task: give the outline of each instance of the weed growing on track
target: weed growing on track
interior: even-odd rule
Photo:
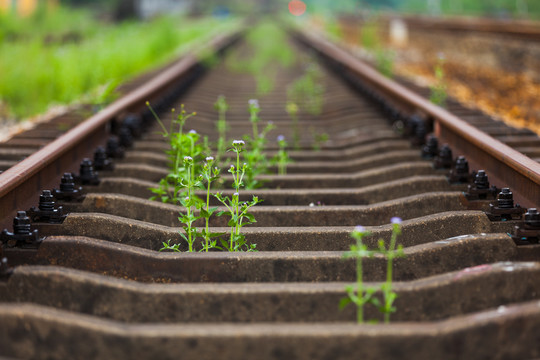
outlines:
[[[445,78],[444,66],[445,60],[444,54],[438,54],[438,59],[434,69],[434,73],[436,81],[434,85],[430,87],[430,101],[435,104],[442,107],[446,107],[447,91],[447,86]]]
[[[261,202],[257,196],[253,196],[252,201],[240,203],[240,189],[244,187],[243,182],[244,177],[248,168],[246,163],[240,165],[240,155],[244,150],[245,142],[242,140],[234,140],[233,147],[229,150],[236,153],[236,166],[232,164],[229,170],[233,177],[233,185],[235,192],[231,198],[224,196],[219,192],[214,195],[228,210],[219,212],[218,216],[226,215],[230,217],[228,224],[231,228],[229,242],[222,239],[221,242],[223,248],[229,251],[255,251],[256,245],[247,243],[245,237],[241,232],[242,227],[256,222],[254,216],[248,212],[250,208]]]
[[[287,92],[288,101],[296,104],[300,108],[312,115],[320,115],[322,110],[325,88],[322,82],[322,70],[316,63],[310,63],[306,68],[305,73],[299,78],[289,85]]]
[[[241,72],[246,72],[254,76],[257,84],[257,95],[263,95],[269,93],[274,89],[276,75],[279,68],[288,68],[296,61],[295,57],[295,53],[289,45],[286,33],[277,25],[270,21],[262,21],[251,31],[247,34],[246,39],[252,50],[252,55],[246,60],[240,58],[235,54],[228,57],[226,61],[228,68],[234,71]]]
[[[321,133],[317,132],[314,128],[310,128],[310,132],[313,138],[312,149],[315,151],[320,151],[322,147],[322,145],[328,141],[330,136],[326,133]]]
[[[188,246],[188,253],[198,250],[207,252],[212,249],[231,251],[255,251],[256,245],[247,243],[245,237],[241,232],[242,227],[256,222],[254,216],[248,212],[250,208],[261,202],[255,195],[251,201],[240,203],[239,192],[244,186],[244,180],[250,169],[247,163],[240,164],[240,154],[245,151],[245,140],[234,140],[232,149],[228,150],[236,153],[236,165],[231,165],[229,171],[232,175],[235,192],[231,198],[224,196],[219,192],[212,194],[212,184],[217,182],[220,177],[220,170],[212,156],[203,156],[210,151],[206,145],[199,144],[200,136],[193,130],[187,133],[183,132],[186,120],[197,114],[187,114],[183,106],[179,115],[171,120],[171,126],[168,130],[147,102],[147,104],[162,130],[162,135],[168,139],[170,146],[169,155],[172,166],[169,174],[159,182],[159,187],[150,189],[155,195],[151,199],[183,206],[187,212],[180,214],[178,219],[183,225],[184,233],[180,233],[181,238],[186,241]],[[222,233],[214,233],[210,231],[209,223],[210,219],[217,211],[217,207],[210,208],[210,200],[211,194],[228,209],[217,213],[218,216],[229,215],[230,219],[228,224],[232,229],[228,240],[221,239]],[[171,244],[170,240],[163,243],[163,250],[181,251],[181,244]],[[206,193],[204,201],[194,193],[198,189],[204,189]],[[204,229],[200,229],[195,226],[195,222],[204,218]],[[203,238],[201,247],[197,246],[197,238]],[[253,116],[258,115],[254,111]]]
[[[380,34],[379,24],[375,19],[367,22],[362,26],[360,42],[361,46],[371,53],[373,56],[375,61],[375,65],[378,71],[385,76],[390,78],[393,76],[394,68],[394,59],[395,55],[393,51],[384,48],[384,44]]]
[[[225,96],[220,95],[214,105],[215,109],[218,111],[219,117],[217,123],[217,128],[219,136],[217,143],[217,149],[216,160],[215,158],[217,164],[221,164],[221,159],[225,156],[226,150],[226,135],[228,128],[226,121],[226,113],[229,109],[229,105],[227,104]]]
[[[259,133],[258,125],[260,121],[259,112],[261,111],[258,100],[252,98],[249,102],[248,107],[250,115],[250,121],[252,125],[252,137],[245,135],[244,140],[248,148],[242,151],[245,151],[244,158],[247,164],[245,176],[245,189],[255,189],[263,186],[262,182],[258,179],[259,175],[268,174],[270,163],[265,154],[265,149],[267,141],[266,137],[269,132],[275,128],[272,122],[268,122],[263,131]]]
[[[405,256],[401,245],[397,246],[397,238],[401,233],[401,219],[395,217],[391,219],[392,227],[392,233],[389,245],[387,249],[384,240],[379,240],[377,250],[369,250],[362,240],[370,233],[361,226],[357,226],[351,235],[356,240],[356,244],[352,245],[349,251],[344,254],[344,258],[352,258],[356,259],[356,284],[346,286],[347,297],[343,298],[338,305],[342,309],[350,303],[354,303],[357,308],[357,323],[364,323],[364,306],[367,304],[372,304],[383,314],[384,322],[389,323],[391,314],[397,310],[393,305],[398,295],[392,289],[393,279],[393,261],[396,257]],[[386,281],[378,286],[368,286],[363,283],[363,268],[362,260],[368,257],[372,257],[376,254],[380,254],[386,257],[387,261],[387,266]],[[379,291],[382,293],[382,301],[374,295]]]
[[[291,119],[292,123],[293,131],[293,146],[295,150],[299,150],[300,148],[300,133],[299,126],[298,111],[299,111],[298,107],[295,102],[289,101],[288,101],[286,106],[286,110]]]
[[[162,136],[168,139],[170,150],[166,151],[169,156],[171,166],[169,174],[159,182],[159,187],[150,189],[155,195],[150,200],[159,200],[165,203],[171,203],[176,204],[180,203],[180,198],[184,188],[185,181],[187,181],[187,169],[183,160],[187,156],[191,157],[196,162],[201,156],[204,150],[203,146],[197,143],[200,137],[196,132],[192,132],[184,133],[183,130],[185,123],[189,118],[196,115],[196,113],[187,114],[183,105],[178,116],[174,117],[174,110],[170,128],[168,130],[147,101],[148,107],[156,119],[162,130]],[[195,172],[200,171],[200,166],[196,166]],[[173,128],[177,125],[177,132]]]
[[[377,69],[380,73],[389,78],[393,78],[394,68],[394,59],[395,55],[393,51],[388,49],[378,48],[375,51],[375,61]]]
[[[277,164],[278,170],[278,175],[286,175],[286,169],[288,164],[292,162],[292,161],[289,157],[287,150],[288,145],[284,136],[280,134],[277,138],[279,148],[278,152],[273,159],[273,163]]]
[[[200,207],[200,217],[205,219],[205,227],[202,233],[204,240],[203,251],[207,252],[213,248],[217,248],[216,241],[211,239],[221,236],[221,233],[212,233],[209,229],[209,220],[218,208],[216,207],[210,208],[211,184],[220,178],[220,170],[217,166],[213,166],[214,162],[214,158],[210,156],[205,159],[206,161],[203,168],[203,178],[206,182],[206,200],[202,207]]]

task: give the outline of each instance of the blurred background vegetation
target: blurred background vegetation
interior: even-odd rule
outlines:
[[[420,14],[437,15],[456,15],[483,16],[501,18],[517,17],[528,18],[540,18],[540,0],[341,0],[337,1],[333,0],[305,0],[306,4],[311,5],[320,13],[326,12],[337,13],[350,13],[351,11],[370,10],[386,10]]]
[[[52,104],[68,104],[80,99],[101,101],[113,86],[151,68],[164,63],[185,50],[188,44],[212,33],[235,25],[240,16],[272,12],[287,13],[289,0],[85,0],[0,0],[0,106],[0,118],[24,118],[44,111]],[[465,15],[492,17],[502,19],[540,19],[540,0],[304,0],[307,6],[306,18],[313,14],[327,18],[331,28],[333,18],[343,15],[357,15],[389,11],[442,16]],[[160,4],[167,10],[168,16],[158,17]]]

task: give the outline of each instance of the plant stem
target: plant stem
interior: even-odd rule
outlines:
[[[397,241],[397,232],[393,230],[389,247],[387,254],[387,276],[386,281],[387,287],[386,291],[391,292],[392,285],[393,271],[393,262],[395,246]],[[384,322],[389,324],[390,320],[390,309],[385,309],[387,310],[384,314]],[[388,306],[387,302],[385,305]]]
[[[193,251],[192,241],[191,220],[191,205],[187,206],[188,225],[187,224],[188,230],[188,239],[189,252]],[[192,173],[191,169],[193,165],[194,164],[190,164],[188,167],[188,201],[191,202],[191,197],[192,177]]]
[[[205,247],[205,251],[208,252],[209,242],[209,217],[205,217],[205,241],[206,245]],[[206,209],[205,209],[208,213],[209,209],[210,191],[211,185],[211,181],[209,177],[208,181],[207,194],[206,205]]]
[[[356,266],[357,270],[357,294],[358,298],[361,302],[361,304],[357,306],[357,322],[360,324],[364,322],[363,309],[363,300],[364,296],[363,285],[363,276],[362,259],[361,257],[357,257],[357,262]],[[360,247],[361,245],[361,241],[357,239],[357,246]]]

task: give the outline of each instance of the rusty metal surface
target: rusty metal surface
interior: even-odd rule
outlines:
[[[529,21],[491,19],[474,17],[440,17],[400,14],[387,13],[380,15],[379,20],[388,22],[394,19],[401,19],[410,27],[414,29],[421,29],[427,31],[442,31],[461,32],[465,33],[472,32],[500,35],[516,38],[529,41],[540,41],[540,26],[537,22]],[[357,16],[341,16],[339,20],[351,25],[361,23],[365,20]]]
[[[540,205],[540,164],[474,127],[448,111],[431,103],[419,95],[414,93],[403,86],[383,76],[363,62],[322,37],[304,30],[296,30],[295,34],[302,42],[315,49],[325,57],[329,57],[350,72],[364,80],[394,101],[408,109],[410,113],[418,111],[433,120],[435,132],[443,142],[449,143],[454,150],[454,155],[460,155],[465,154],[473,165],[483,169],[501,182],[498,186],[507,186],[513,189],[519,202],[525,206],[533,207]]]
[[[107,139],[109,131],[109,122],[119,115],[131,108],[139,106],[175,81],[184,76],[193,68],[200,63],[200,57],[209,52],[214,53],[222,49],[238,37],[238,31],[226,34],[221,34],[195,53],[185,55],[176,63],[157,75],[142,86],[127,94],[41,149],[19,163],[0,174],[0,214],[2,219],[0,225],[8,226],[11,217],[19,209],[25,209],[36,203],[39,192],[43,189],[57,187],[62,173],[77,170],[82,158],[90,156],[98,145],[103,145]]]

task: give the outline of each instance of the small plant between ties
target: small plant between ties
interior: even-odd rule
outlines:
[[[247,165],[245,175],[245,189],[254,189],[262,186],[262,183],[256,178],[260,175],[269,173],[269,161],[266,156],[265,149],[267,141],[266,137],[269,132],[275,128],[274,124],[269,121],[260,134],[258,126],[260,121],[259,112],[261,111],[259,103],[257,99],[251,99],[248,104],[248,108],[250,115],[250,121],[252,125],[252,137],[245,135],[244,138],[244,143],[247,144],[246,149],[242,148],[243,153],[245,150],[244,158]]]
[[[210,208],[211,183],[220,178],[220,170],[217,166],[213,166],[214,158],[210,156],[205,159],[206,161],[203,168],[203,177],[206,182],[206,201],[200,209],[200,217],[205,219],[205,229],[201,232],[204,239],[203,249],[202,250],[206,252],[213,248],[217,248],[217,241],[211,239],[221,236],[221,233],[211,233],[209,227],[209,220],[218,208],[216,207]]]
[[[229,170],[233,177],[233,186],[235,193],[230,197],[224,196],[219,191],[214,195],[228,210],[219,212],[217,216],[228,215],[230,218],[228,224],[231,228],[229,242],[222,239],[221,242],[223,248],[229,251],[255,251],[256,245],[247,243],[244,236],[241,232],[242,227],[256,222],[254,216],[248,212],[250,208],[261,202],[257,196],[253,196],[252,201],[240,203],[240,189],[244,187],[243,180],[249,166],[246,163],[240,164],[240,155],[244,151],[245,142],[242,140],[234,140],[232,149],[228,150],[236,153],[236,166],[232,164]]]
[[[300,134],[298,116],[298,111],[299,111],[298,107],[295,102],[289,101],[288,101],[286,106],[286,110],[290,117],[292,121],[293,133],[293,145],[295,150],[299,150],[300,148]]]
[[[155,194],[150,200],[159,200],[165,203],[171,203],[178,205],[183,187],[182,182],[187,176],[187,169],[184,165],[183,159],[188,155],[193,159],[202,154],[203,150],[203,146],[195,144],[199,139],[199,135],[195,132],[183,133],[183,129],[186,121],[191,117],[196,115],[196,113],[187,114],[182,104],[180,114],[174,118],[175,109],[172,110],[173,118],[169,129],[166,128],[164,124],[147,101],[146,104],[154,116],[162,130],[161,135],[168,139],[170,148],[167,152],[170,162],[170,167],[169,174],[160,180],[158,187],[149,189]],[[173,128],[177,125],[177,131]],[[170,189],[173,189],[172,193]]]
[[[278,175],[286,175],[286,169],[288,164],[292,162],[292,161],[289,157],[287,150],[288,145],[284,136],[280,134],[277,138],[279,148],[278,152],[272,161],[277,164],[278,170]]]
[[[182,133],[185,121],[196,113],[186,115],[183,105],[180,115],[172,121],[170,130],[166,129],[163,123],[147,103],[162,129],[162,135],[168,138],[171,150],[167,151],[170,156],[172,166],[168,175],[160,181],[159,187],[150,189],[156,194],[150,199],[182,205],[186,213],[181,212],[178,219],[183,225],[184,233],[179,234],[188,244],[188,252],[197,251],[197,238],[203,238],[202,247],[198,250],[207,252],[212,249],[217,249],[231,251],[256,251],[256,244],[247,244],[245,237],[241,232],[242,227],[256,222],[254,216],[247,211],[261,201],[255,195],[251,201],[241,203],[239,197],[240,189],[245,187],[244,180],[251,167],[246,163],[240,164],[240,154],[244,152],[246,144],[244,140],[234,140],[231,151],[236,153],[236,165],[231,165],[229,171],[232,175],[235,192],[231,198],[225,197],[219,192],[212,194],[212,184],[217,182],[220,178],[220,171],[213,156],[206,156],[202,161],[203,153],[210,152],[206,144],[199,144],[200,136],[196,131],[192,130],[186,134]],[[228,210],[217,213],[218,216],[227,215],[231,218],[228,223],[231,228],[229,241],[221,239],[222,233],[212,233],[209,226],[210,218],[218,211],[217,207],[210,208],[210,195],[216,197]],[[163,243],[163,250],[181,251],[181,244],[172,244],[169,240]],[[257,118],[258,110],[258,103],[251,103],[253,110],[251,114],[253,118]],[[194,193],[198,189],[204,189],[206,193],[204,201]],[[200,229],[195,226],[195,222],[204,218],[204,229]],[[178,132],[173,131],[173,125],[178,125]],[[262,149],[255,146],[256,150],[262,153]],[[225,109],[222,102],[221,110]],[[265,137],[259,136],[258,140]],[[221,245],[218,245],[218,238]]]
[[[444,67],[445,59],[444,54],[440,53],[439,52],[437,62],[434,68],[435,84],[430,87],[430,98],[429,98],[431,102],[442,107],[446,107],[447,91],[447,86],[445,76]]]
[[[217,144],[217,152],[215,161],[219,166],[221,163],[221,159],[225,156],[226,150],[226,135],[228,128],[226,121],[226,113],[229,107],[224,95],[220,95],[217,100],[214,106],[218,112],[219,116],[217,123],[217,128],[219,136]]]
[[[356,278],[357,280],[355,285],[347,285],[345,289],[347,293],[347,297],[342,299],[339,304],[340,309],[351,303],[355,304],[357,308],[357,323],[364,323],[364,305],[370,302],[376,289],[371,287],[366,287],[363,281],[363,260],[364,258],[373,256],[373,252],[368,250],[367,246],[361,241],[368,233],[363,226],[357,226],[351,235],[356,240],[356,244],[350,246],[350,250],[344,254],[344,258],[356,258]]]
[[[401,233],[401,224],[402,220],[397,217],[391,218],[392,228],[392,233],[389,246],[386,248],[385,241],[380,239],[378,243],[378,249],[374,250],[369,250],[367,246],[363,243],[363,238],[370,234],[363,226],[357,226],[350,235],[356,240],[356,244],[351,245],[350,251],[344,253],[344,258],[352,258],[356,259],[356,284],[352,285],[347,285],[345,289],[348,296],[340,301],[339,306],[341,310],[350,303],[354,303],[357,308],[357,323],[364,323],[364,306],[367,304],[373,304],[383,315],[385,323],[390,323],[390,314],[396,311],[394,304],[398,294],[393,290],[393,261],[396,257],[405,256],[401,245],[397,246],[397,238]],[[363,259],[372,257],[376,254],[380,254],[386,257],[387,261],[386,281],[378,286],[368,286],[363,283]],[[374,296],[379,290],[382,294],[382,301]]]

